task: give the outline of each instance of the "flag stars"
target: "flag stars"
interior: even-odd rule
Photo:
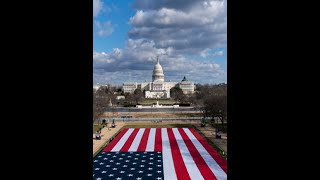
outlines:
[[[149,179],[163,180],[162,157],[162,152],[118,152],[120,153],[112,152],[108,153],[108,152],[101,153],[96,156],[97,158],[93,161],[95,162],[93,168],[94,169],[93,178],[94,179],[100,178],[100,180],[105,179],[121,180],[128,179],[136,180]],[[97,174],[98,171],[101,174]]]
[[[96,180],[100,180],[103,179],[99,177],[97,178],[96,179]]]

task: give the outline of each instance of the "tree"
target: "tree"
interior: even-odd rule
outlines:
[[[103,87],[98,88],[100,89],[96,89],[98,90],[93,89],[93,122],[97,120],[103,115],[105,106],[107,105],[106,102],[107,96]]]
[[[144,94],[141,90],[141,89],[138,88],[137,90],[136,88],[133,94],[133,98],[136,104],[138,104],[138,102],[144,98]]]
[[[186,97],[183,93],[182,89],[180,87],[176,86],[170,89],[170,95],[173,100],[180,102],[184,102],[186,99]]]

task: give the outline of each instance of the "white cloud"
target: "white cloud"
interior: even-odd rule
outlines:
[[[168,54],[160,56],[160,62],[164,70],[165,80],[181,81],[184,76],[188,79],[200,83],[218,83],[227,81],[227,76],[226,69],[222,69],[219,64],[212,62],[203,62],[195,58],[191,59],[189,55],[199,55],[199,57],[210,57],[221,56],[225,53],[218,48],[226,48],[227,40],[227,0],[177,0],[173,1],[163,0],[136,0],[134,6],[137,10],[134,16],[130,18],[129,22],[132,27],[128,34],[128,39],[124,48],[114,48],[112,52],[103,53],[95,52],[93,56],[93,61],[94,81],[100,83],[112,83],[121,84],[129,79],[129,72],[132,81],[143,82],[144,80],[151,81],[152,77],[152,72],[156,59],[156,54]],[[110,35],[113,31],[113,26],[109,20],[103,24],[95,20],[96,33],[102,35]]]
[[[189,59],[172,51],[172,48],[163,49],[155,47],[155,43],[153,41],[143,40],[135,40],[129,39],[126,46],[123,50],[116,48],[111,53],[103,53],[94,52],[93,57],[94,76],[95,82],[104,83],[110,82],[118,84],[122,84],[124,82],[129,81],[129,73],[131,73],[131,81],[143,82],[144,80],[151,81],[153,68],[156,62],[156,55],[165,52],[171,52],[164,55],[160,56],[160,62],[164,70],[165,80],[181,81],[184,76],[187,76],[187,78],[196,82],[207,83],[222,82],[226,81],[226,74],[225,70],[221,69],[219,64],[211,62],[201,62],[196,59]]]
[[[210,57],[223,56],[223,54],[224,54],[222,50],[214,52],[215,53],[210,53],[209,51],[211,50],[207,48],[207,49],[204,50],[199,53],[200,56],[206,58],[206,57]]]
[[[149,5],[143,6],[142,1],[139,1],[141,10],[138,10],[134,16],[130,18],[130,23],[133,27],[129,32],[129,38],[134,39],[145,39],[154,40],[156,47],[163,48],[170,47],[181,53],[197,54],[201,55],[207,49],[226,47],[227,39],[227,16],[226,12],[227,5],[226,0],[216,1],[192,1],[186,0],[182,5],[164,0],[162,1],[152,1]],[[185,4],[189,2],[189,6]]]
[[[93,0],[93,17],[97,17],[99,13],[102,9],[103,5],[103,2],[100,0]]]
[[[97,35],[102,36],[107,36],[112,34],[114,30],[114,29],[110,21],[107,21],[101,24],[100,21],[95,20],[94,22],[95,26],[95,33],[96,31]]]

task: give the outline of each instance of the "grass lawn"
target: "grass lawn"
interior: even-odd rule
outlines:
[[[193,125],[189,124],[169,124],[165,125],[161,124],[152,124],[148,123],[150,124],[145,123],[147,124],[142,124],[130,125],[126,125],[122,128],[175,128],[190,127],[194,127]]]
[[[150,105],[157,102],[158,101],[155,99],[144,99],[143,101],[139,102],[140,104],[145,105]],[[163,99],[159,99],[158,102],[159,100],[159,104],[167,105],[171,105],[175,104],[175,101],[171,100]]]
[[[95,132],[99,130],[100,127],[101,129],[103,127],[103,125],[93,125],[93,133],[97,133]]]

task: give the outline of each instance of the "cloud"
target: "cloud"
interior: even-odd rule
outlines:
[[[160,56],[160,63],[163,67],[166,81],[181,81],[184,76],[193,81],[203,83],[226,82],[226,74],[225,70],[221,69],[219,64],[211,62],[200,62],[196,59],[189,59],[172,51],[172,48],[163,49],[155,47],[155,43],[153,41],[145,40],[135,40],[129,39],[124,50],[116,48],[110,53],[101,52],[103,53],[94,52],[93,57],[93,63],[94,81],[97,83],[110,83],[121,84],[129,80],[139,82],[143,82],[144,80],[151,81],[153,68],[156,62],[156,57],[157,53],[170,52],[165,55]]]
[[[201,51],[199,55],[202,57],[207,58],[205,57],[210,57],[223,56],[224,52],[223,54],[223,51],[219,50],[221,51],[217,51],[213,53],[208,52],[210,51],[210,49],[206,49],[202,51]]]
[[[102,36],[107,36],[112,34],[114,30],[114,29],[110,21],[107,21],[101,24],[100,21],[95,20],[94,23],[95,27],[95,31],[97,35]]]
[[[94,52],[93,61],[94,83],[110,83],[121,84],[129,80],[138,82],[151,81],[153,68],[156,62],[156,54],[168,54],[160,56],[160,63],[164,69],[165,81],[181,81],[184,76],[188,79],[198,83],[219,83],[227,81],[227,74],[226,69],[222,69],[219,64],[212,62],[204,62],[198,59],[202,57],[212,57],[221,56],[225,53],[219,48],[226,48],[227,42],[227,0],[177,0],[173,1],[169,0],[136,0],[133,6],[137,11],[129,20],[131,27],[125,47],[121,49],[115,47],[112,52]],[[95,25],[97,35],[101,29],[100,35],[110,35],[113,31],[113,25],[107,20],[103,25],[96,20]]]
[[[99,13],[102,9],[103,5],[103,2],[100,0],[93,0],[93,17],[97,17]]]
[[[198,3],[205,3],[208,1],[206,0],[156,0],[152,1],[148,0],[136,0],[133,5],[133,7],[137,9],[148,10],[155,10],[165,7],[176,9],[182,9],[186,10],[195,5]]]
[[[147,2],[148,1],[138,0],[134,6],[139,9],[134,16],[130,18],[130,23],[132,27],[128,34],[129,38],[134,39],[149,39],[154,41],[157,48],[162,48],[171,47],[181,53],[196,54],[200,55],[203,50],[226,47],[227,39],[227,16],[226,12],[227,4],[226,0],[216,1],[194,1],[189,0],[167,1],[167,0]]]

